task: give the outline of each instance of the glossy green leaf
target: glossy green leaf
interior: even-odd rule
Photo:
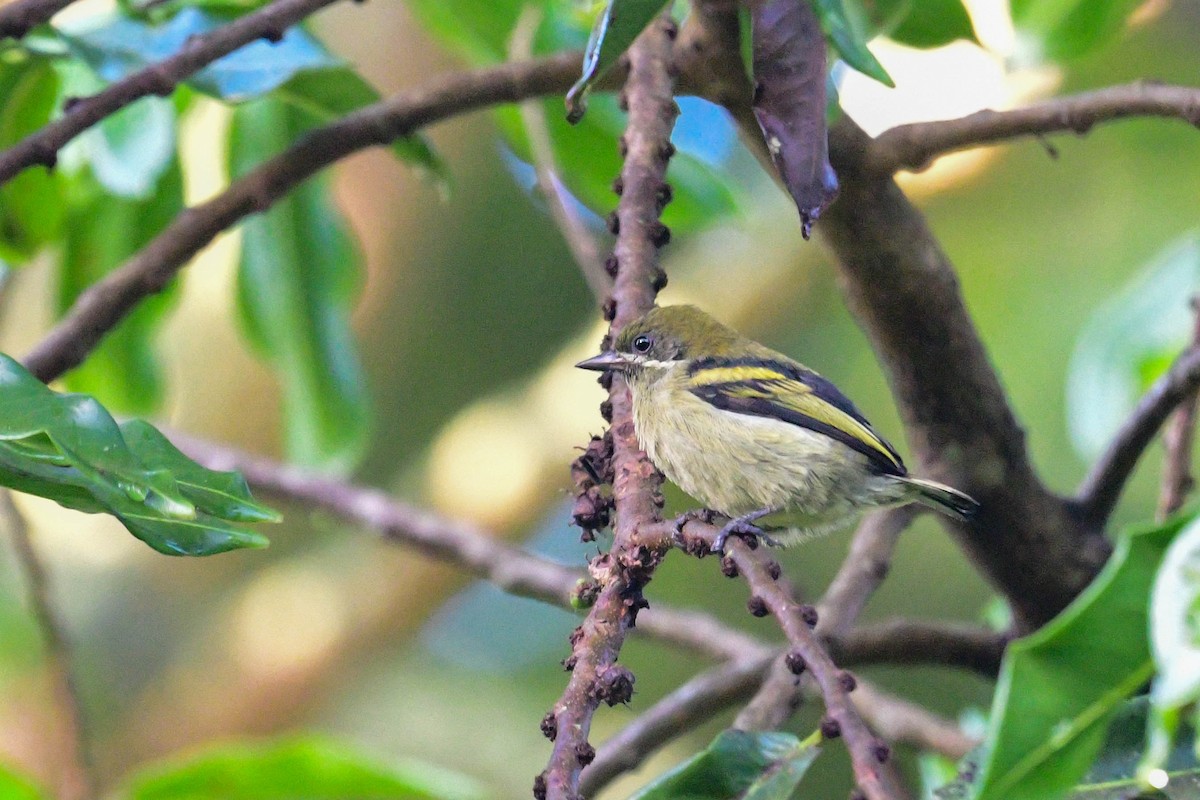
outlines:
[[[45,800],[49,796],[42,792],[32,780],[5,765],[0,762],[0,797],[4,800]]]
[[[126,423],[133,435],[128,440],[110,414],[93,398],[83,395],[54,393],[8,356],[0,354],[0,485],[45,497],[65,506],[90,513],[106,512],[118,517],[133,534],[160,552],[176,555],[206,555],[237,548],[266,546],[266,539],[231,523],[277,519],[273,512],[256,504],[230,474],[213,472],[187,460],[148,431],[146,423]]]
[[[276,90],[275,96],[302,111],[317,122],[331,122],[363,107],[379,101],[381,96],[369,83],[350,68],[344,66],[328,69],[302,71]],[[419,133],[393,140],[390,149],[395,156],[445,192],[449,185],[449,170],[425,137]]]
[[[0,258],[15,265],[23,262],[45,244],[57,238],[62,228],[62,203],[60,187],[56,176],[43,167],[37,166],[24,171],[0,187]],[[40,59],[28,59],[16,64],[0,63],[0,149],[10,146],[47,123],[54,110],[58,92],[58,76],[48,62]]]
[[[825,34],[834,45],[842,59],[851,67],[889,87],[895,87],[894,83],[883,67],[867,47],[865,34],[852,20],[841,0],[811,0]]]
[[[1132,13],[1143,4],[1145,0],[1011,0],[1011,11],[1014,25],[1019,33],[1040,43],[1040,51],[1047,59],[1060,60],[1076,58],[1102,46],[1117,36]]]
[[[1127,285],[1093,312],[1078,339],[1067,373],[1066,410],[1068,427],[1075,449],[1089,461],[1103,452],[1148,385],[1162,374],[1190,339],[1195,322],[1187,300],[1200,290],[1200,237],[1192,233],[1171,244],[1140,271]]]
[[[907,13],[902,16],[898,24],[887,35],[896,42],[920,48],[938,47],[960,39],[976,41],[973,24],[962,0],[913,0]]]
[[[107,194],[86,172],[74,178],[62,254],[58,292],[58,307],[60,314],[69,309],[82,292],[126,261],[171,222],[184,207],[182,177],[179,165],[173,160],[147,200],[132,200]],[[68,388],[98,396],[114,408],[129,413],[150,413],[159,407],[164,393],[163,377],[152,342],[179,294],[174,282],[163,291],[139,304],[99,345],[82,364],[65,377]]]
[[[144,769],[133,777],[122,797],[132,800],[290,800],[297,797],[307,800],[342,800],[355,797],[364,800],[472,800],[485,794],[470,778],[421,764],[382,765],[343,745],[316,736],[276,742],[244,742],[213,747],[199,754],[170,760]]]
[[[721,732],[704,751],[666,773],[633,795],[631,800],[782,800],[789,799],[808,768],[819,753],[820,734],[816,733],[802,741],[791,734],[780,732],[751,732],[731,729]]]
[[[273,365],[283,385],[287,453],[291,460],[335,471],[350,470],[366,449],[369,432],[369,401],[350,324],[350,309],[358,291],[360,254],[344,220],[330,198],[328,177],[320,176],[300,186],[265,213],[250,218],[242,225],[242,248],[238,277],[238,299],[241,316],[252,342]],[[238,107],[233,116],[230,145],[231,173],[239,174],[280,151],[312,124],[312,118],[277,99],[268,98]]]
[[[1064,795],[1086,772],[1102,746],[1109,721],[1122,702],[1148,680],[1153,671],[1146,628],[1149,589],[1168,545],[1187,520],[1181,516],[1161,526],[1137,529],[1123,534],[1104,569],[1076,600],[1038,632],[1012,643],[1006,652],[994,698],[977,800],[1050,800]]]
[[[135,71],[174,55],[195,35],[200,35],[219,27],[226,21],[225,17],[195,8],[185,8],[165,23],[157,25],[120,15],[112,15],[97,23],[89,21],[86,27],[65,26],[59,31],[74,53],[84,60],[105,80],[116,81]],[[291,27],[279,42],[254,41],[212,63],[192,76],[187,83],[203,92],[230,102],[239,102],[258,97],[282,85],[301,71],[337,67],[342,63],[302,28]]]
[[[654,18],[658,15],[667,4],[667,0],[609,0],[595,22],[584,55],[581,78],[571,87],[566,96],[568,122],[577,123],[586,111],[586,96],[592,84],[606,73]]]

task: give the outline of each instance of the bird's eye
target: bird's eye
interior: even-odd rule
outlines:
[[[652,340],[647,335],[640,335],[632,341],[633,349],[639,353],[645,353],[649,351],[652,345]]]

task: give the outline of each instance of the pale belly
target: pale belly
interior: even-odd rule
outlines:
[[[766,507],[789,510],[790,525],[808,529],[832,529],[853,520],[862,508],[897,503],[907,492],[905,487],[892,479],[869,472],[866,458],[835,440],[799,426],[766,417],[741,415],[744,426],[713,425],[722,412],[699,398],[682,398],[688,405],[686,415],[661,406],[650,416],[640,392],[634,403],[634,420],[640,444],[654,463],[675,484],[709,508],[732,517]],[[661,436],[663,429],[673,432],[668,437]]]

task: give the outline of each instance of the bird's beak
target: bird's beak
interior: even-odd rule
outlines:
[[[595,371],[604,371],[608,370],[623,371],[631,364],[630,360],[622,354],[615,351],[606,351],[577,363],[576,368]]]

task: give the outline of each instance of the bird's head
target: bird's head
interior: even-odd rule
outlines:
[[[740,335],[693,305],[655,307],[640,318],[626,325],[617,338],[611,349],[577,364],[579,368],[600,371],[613,370],[637,377],[660,377],[679,369],[685,369],[696,359],[734,356],[744,341]]]

